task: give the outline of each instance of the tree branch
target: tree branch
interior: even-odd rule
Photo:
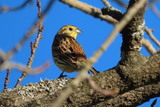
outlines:
[[[142,44],[152,56],[153,55],[156,53],[155,47],[154,49],[153,45],[148,41],[150,40],[144,39],[142,40]]]
[[[69,5],[70,6],[78,9],[82,11],[95,17],[95,18],[99,18],[99,19],[107,21],[108,23],[115,24],[118,22],[116,19],[114,19],[111,17],[107,15],[102,15],[102,14],[101,10],[97,8],[87,4],[79,1],[77,0],[58,0],[64,3]]]
[[[160,80],[160,54],[156,54],[158,55],[154,55],[148,59],[145,63],[145,64],[140,65],[135,68],[131,67],[126,68],[124,75],[120,74],[118,68],[116,67],[107,71],[100,73],[96,75],[92,76],[92,78],[96,83],[98,86],[104,89],[113,89],[113,90],[118,88],[120,89],[120,93],[119,94],[112,97],[107,97],[103,95],[100,93],[96,93],[89,87],[87,82],[85,81],[78,85],[77,89],[73,89],[73,93],[67,100],[63,102],[63,106],[83,106],[83,107],[92,105],[99,106],[103,107],[106,103],[108,107],[109,107],[116,104],[121,106],[126,105],[126,106],[130,104],[137,105],[141,104],[149,99],[154,97],[159,96],[160,92],[159,93],[160,88],[159,84]],[[34,84],[29,84],[26,86],[20,86],[16,88],[7,90],[5,92],[1,92],[0,95],[0,101],[1,105],[12,107],[15,106],[22,106],[22,107],[30,105],[30,106],[34,106],[41,105],[41,107],[43,107],[52,106],[52,105],[55,100],[66,87],[70,84],[71,80],[72,79],[68,79],[62,78],[63,79],[49,80],[41,81],[41,82]],[[131,79],[129,81],[127,77]]]
[[[31,50],[31,54],[28,61],[27,66],[28,69],[30,69],[33,62],[33,61],[35,54],[37,48],[40,40],[41,39],[43,38],[41,35],[44,28],[42,25],[43,21],[43,19],[41,19],[41,13],[42,15],[41,10],[41,4],[39,0],[37,0],[38,13],[37,11],[38,14],[37,15],[39,20],[40,20],[38,24],[38,31],[37,38],[36,38],[34,43],[31,42],[30,44]],[[28,74],[25,72],[23,72],[21,76],[18,80],[15,86],[15,87],[19,86],[22,81]]]
[[[0,4],[0,13],[2,13],[10,11],[15,11],[19,10],[23,8],[28,4],[33,1],[31,0],[27,0],[24,2],[19,6],[15,7],[11,7],[1,6]]]

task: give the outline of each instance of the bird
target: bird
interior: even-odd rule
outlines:
[[[83,32],[75,26],[71,25],[66,25],[60,28],[60,29],[55,36],[53,40],[52,47],[52,54],[53,60],[55,64],[62,72],[59,78],[63,77],[63,73],[65,72],[70,73],[78,71],[85,62],[87,62],[87,58],[85,53],[83,49],[80,44],[76,41],[77,35]],[[93,73],[91,74],[96,74],[100,72],[96,70],[96,69],[92,67],[89,71]]]

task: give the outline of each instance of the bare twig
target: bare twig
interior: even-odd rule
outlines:
[[[97,86],[95,82],[89,77],[87,79],[91,88],[96,92],[100,93],[105,96],[111,96],[116,94],[119,93],[119,89],[112,90],[110,89],[103,89]]]
[[[150,5],[155,4],[155,3],[160,1],[160,0],[149,0],[148,5]]]
[[[153,45],[148,41],[150,40],[144,39],[142,39],[142,44],[152,56],[153,55],[156,53],[155,47],[154,49]]]
[[[154,13],[160,18],[160,12],[156,6],[155,7],[155,3],[160,1],[160,0],[150,0],[147,6],[149,8],[151,8]]]
[[[3,90],[4,92],[7,88],[7,87],[9,80],[10,68],[8,68],[7,71],[5,80],[4,85],[4,90]]]
[[[36,20],[33,24],[29,30],[20,41],[20,42],[16,44],[18,45],[16,45],[9,51],[7,55],[6,54],[3,60],[2,62],[1,60],[2,63],[0,63],[0,68],[3,67],[3,63],[12,57],[26,42],[32,35],[36,30],[39,25],[39,24],[44,18],[52,6],[54,1],[55,0],[50,0],[48,3],[48,4],[42,13],[41,17]]]
[[[67,89],[63,91],[54,103],[53,106],[53,107],[57,107],[61,106],[62,102],[67,99],[69,95],[71,95],[72,92],[73,94],[73,89],[81,82],[85,79],[87,78],[86,72],[91,68],[91,67],[98,59],[106,49],[113,41],[118,33],[119,32],[124,28],[124,27],[132,18],[138,11],[147,1],[148,0],[140,0],[140,1],[132,6],[125,15],[123,19],[118,23],[115,26],[115,28],[110,35],[106,40],[101,46],[99,50],[97,51],[96,52],[89,60],[80,71],[80,72],[76,78],[72,81],[70,86],[66,88]],[[74,0],[70,0],[68,1],[72,1]]]
[[[32,0],[27,0],[19,6],[15,7],[12,7],[0,6],[0,13],[2,13],[10,11],[16,11],[21,9],[25,7],[28,3],[32,2]]]
[[[34,57],[35,53],[39,43],[39,40],[43,38],[42,37],[41,35],[44,28],[42,25],[43,19],[41,19],[41,4],[39,0],[37,0],[38,14],[38,19],[40,20],[38,24],[38,33],[37,38],[36,38],[34,43],[31,42],[30,47],[31,45],[31,54],[28,61],[27,65],[27,69],[28,67],[30,70]],[[18,80],[15,86],[15,87],[19,86],[21,82],[27,75],[26,71],[25,73],[24,71],[21,76]]]
[[[38,68],[34,70],[32,69],[29,70],[29,68],[31,68],[31,64],[32,64],[35,51],[36,47],[37,49],[39,39],[43,38],[42,37],[41,35],[43,28],[43,26],[41,24],[45,16],[52,6],[54,1],[55,0],[50,0],[48,3],[48,4],[42,13],[40,17],[38,12],[38,20],[35,21],[31,28],[24,36],[16,46],[12,48],[8,54],[7,55],[2,51],[0,51],[0,69],[11,68],[9,69],[14,68],[24,71],[25,72],[24,74],[23,72],[24,78],[26,74],[31,74],[31,73],[33,74],[38,73],[47,68],[50,65],[47,63],[43,65],[44,66]],[[39,30],[38,37],[35,41],[35,43],[31,45],[32,50],[32,54],[27,65],[28,66],[27,68],[19,64],[10,62],[8,61],[7,60],[11,58],[23,45],[30,37],[35,31],[37,27],[38,26],[39,26]],[[17,85],[21,82],[17,82],[16,86],[19,86]],[[21,80],[19,79],[19,81],[23,81]]]
[[[28,74],[36,74],[42,72],[42,70],[46,69],[49,65],[49,63],[48,62],[43,65],[42,66],[35,69],[29,69],[25,66],[21,64],[9,61],[5,61],[3,64],[3,66],[0,66],[1,68],[0,69],[4,70],[2,69],[8,69],[8,68],[12,69],[16,69],[26,72]],[[0,51],[0,65],[3,61],[4,56],[5,58],[5,53],[2,51]]]
[[[19,64],[8,62],[9,63],[5,62],[7,64],[3,64],[6,65],[13,69],[14,68],[18,69],[22,71],[25,71],[25,74],[37,74],[43,71],[47,68],[48,68],[49,64],[50,63],[46,63],[42,66],[35,69],[33,69],[27,70],[29,69],[24,66]],[[9,77],[10,69],[7,69],[7,74],[4,85],[4,92],[7,88],[7,86],[9,79]]]
[[[77,0],[58,0],[64,3],[69,5],[70,6],[78,9],[82,11],[95,17],[95,18],[99,18],[99,19],[107,21],[108,23],[115,24],[118,22],[117,20],[113,18],[108,15],[103,15],[100,9],[97,8],[82,2]]]
[[[5,69],[9,69],[7,68],[13,69],[17,69],[26,73],[27,74],[37,74],[43,71],[44,70],[50,65],[49,62],[44,63],[43,65],[34,69],[30,69],[28,68],[24,65],[18,63],[6,61],[3,65],[4,65],[3,69],[1,70]]]
[[[151,5],[151,8],[154,13],[158,16],[159,19],[160,17],[160,11],[154,6],[156,5]]]
[[[111,7],[110,2],[109,4],[108,0],[101,0],[105,6],[106,4],[107,7]]]
[[[6,53],[4,53],[1,49],[0,51],[0,69],[2,69],[4,67],[2,66],[1,65],[4,61],[6,57]]]
[[[121,6],[127,8],[127,6],[124,1],[125,0],[112,0],[117,3]]]
[[[160,2],[160,0],[149,0],[147,4],[147,8],[155,4],[155,3]]]
[[[145,30],[148,35],[151,39],[151,41],[152,39],[154,43],[155,42],[157,46],[159,46],[160,48],[160,42],[156,39],[154,35],[152,34],[153,30],[146,27],[145,26]]]

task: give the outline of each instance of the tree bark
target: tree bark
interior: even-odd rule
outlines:
[[[77,87],[74,91],[74,92],[63,104],[64,107],[83,106],[83,107],[88,106],[94,106],[121,107],[134,106],[139,105],[147,101],[152,98],[159,96],[160,92],[160,87],[159,83],[160,79],[160,55],[158,54],[148,58],[141,56],[142,55],[136,57],[138,58],[143,57],[145,64],[143,63],[136,66],[135,65],[131,66],[117,65],[118,66],[107,71],[99,73],[99,74],[92,76],[93,80],[97,83],[98,86],[104,89],[120,89],[120,93],[114,96],[110,97],[103,96],[101,93],[94,93],[94,90],[90,88],[87,82],[85,81]],[[38,83],[34,84],[29,84],[26,86],[21,86],[17,88],[11,89],[6,90],[5,92],[1,92],[0,95],[0,103],[1,107],[29,107],[27,106],[34,107],[51,107],[54,102],[54,101],[59,95],[59,93],[63,91],[67,86],[71,80],[72,79],[68,79],[62,78],[64,79],[48,80],[42,81]],[[123,68],[123,71],[119,70],[119,67]],[[142,58],[141,61],[143,62]]]

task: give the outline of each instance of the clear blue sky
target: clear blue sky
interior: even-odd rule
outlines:
[[[68,24],[76,26],[84,32],[78,36],[77,41],[81,44],[84,49],[88,58],[98,49],[114,28],[113,26],[99,19],[93,18],[93,17],[82,12],[74,8],[72,8],[58,1],[56,1],[54,5],[48,14],[43,24],[45,28],[43,32],[43,39],[40,40],[40,43],[36,52],[32,67],[35,68],[43,64],[44,62],[48,61],[52,64],[48,69],[41,73],[37,75],[29,75],[22,81],[21,85],[25,85],[29,83],[33,83],[38,82],[42,79],[42,80],[49,79],[56,79],[61,72],[54,64],[52,60],[51,50],[51,46],[54,36],[61,27]],[[0,49],[7,52],[19,41],[28,30],[36,18],[37,16],[37,7],[35,6],[35,2],[32,4],[27,6],[21,10],[13,12],[9,12],[0,14],[0,32],[1,36],[0,43]],[[102,71],[106,70],[113,67],[117,64],[120,59],[120,49],[122,41],[122,36],[118,34],[115,40],[105,52],[94,66],[97,70]],[[22,64],[26,65],[27,62],[30,55],[30,41],[34,42],[37,35],[36,32],[23,47],[22,49],[18,51],[11,60]],[[154,35],[159,39],[158,37],[160,33],[160,22],[158,18],[151,10],[152,9],[147,9],[145,16],[146,25],[150,28],[154,29]],[[8,88],[13,88],[19,77],[21,76],[22,72],[17,70],[11,69],[10,79]],[[21,4],[22,0],[7,0],[1,0],[0,5],[17,6]],[[103,3],[99,0],[80,0],[96,7],[100,8],[104,7]],[[0,72],[1,81],[0,79],[0,91],[4,90],[3,89],[4,81],[6,74],[6,69]],[[114,0],[110,0],[111,5],[112,5],[123,12],[126,10],[112,1]],[[65,73],[70,78],[75,77],[77,73]],[[150,56],[149,55],[146,50],[142,47],[142,54],[146,56]],[[148,103],[143,104],[138,107],[149,107],[151,102],[146,102]],[[42,7],[46,6],[47,0],[41,0]],[[160,105],[160,98],[155,106],[158,107],[158,102]],[[157,50],[159,48],[153,43],[153,44]],[[160,9],[158,6],[160,3],[155,6]],[[148,38],[146,34],[143,37]],[[130,1],[126,0],[124,1]]]

